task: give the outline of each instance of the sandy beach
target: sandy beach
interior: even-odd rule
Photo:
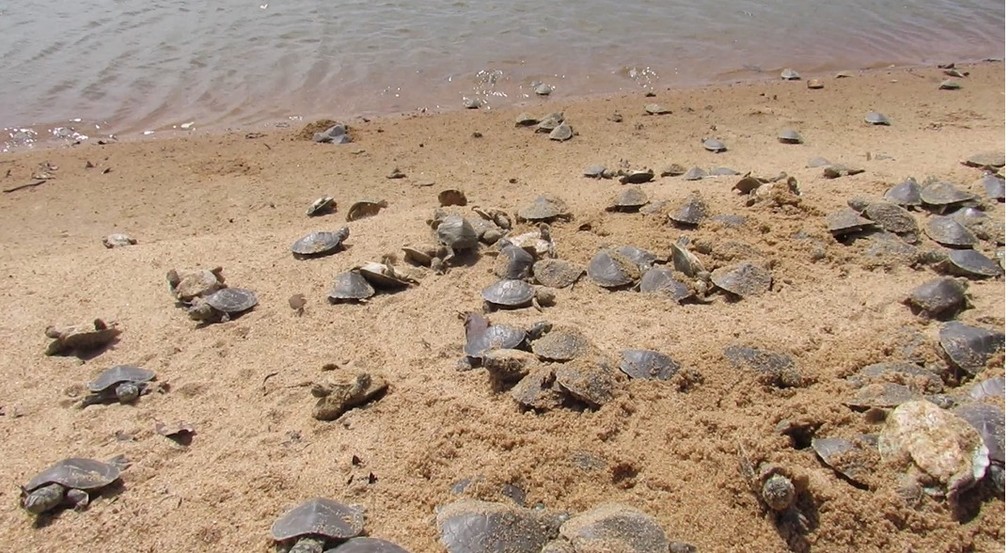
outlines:
[[[434,509],[456,499],[450,488],[461,478],[484,478],[470,493],[493,499],[500,484],[516,485],[526,493],[525,503],[577,514],[605,501],[619,502],[653,515],[670,539],[695,545],[698,551],[1003,551],[1005,502],[980,484],[958,509],[932,496],[910,501],[899,490],[900,469],[879,460],[872,468],[867,485],[854,486],[781,430],[783,425],[811,430],[816,437],[878,434],[883,421],[843,403],[857,392],[846,378],[872,363],[906,360],[949,371],[937,341],[939,322],[917,315],[901,301],[918,285],[941,275],[935,265],[866,257],[870,239],[838,241],[826,230],[826,215],[861,197],[877,201],[889,187],[910,176],[951,182],[981,197],[981,208],[1003,228],[1005,204],[988,198],[976,183],[982,172],[961,162],[977,152],[1005,151],[1004,66],[1001,61],[959,67],[961,90],[938,90],[946,75],[934,66],[853,73],[579,100],[542,100],[507,109],[346,120],[353,143],[333,146],[306,140],[302,127],[152,141],[97,143],[0,155],[0,184],[5,190],[35,181],[43,169],[52,178],[0,196],[0,544],[39,551],[273,551],[270,527],[283,512],[310,497],[323,496],[366,507],[365,533],[396,542],[414,553],[441,551]],[[440,275],[403,261],[402,245],[434,242],[428,222],[444,189],[464,190],[470,206],[447,208],[475,219],[471,206],[499,207],[513,214],[543,193],[563,199],[573,216],[550,225],[558,257],[585,266],[600,247],[630,244],[656,253],[663,261],[684,235],[709,270],[745,261],[758,262],[773,274],[771,290],[738,301],[716,291],[708,302],[677,302],[631,290],[607,291],[583,276],[573,287],[556,290],[555,306],[497,311],[487,315],[494,322],[526,326],[545,319],[557,326],[578,327],[600,354],[615,360],[628,347],[663,351],[682,366],[671,381],[628,380],[598,409],[522,411],[509,394],[492,389],[485,368],[459,371],[465,335],[461,313],[482,310],[481,290],[495,282],[493,247]],[[41,524],[18,506],[19,485],[66,456],[105,459],[124,454],[131,463],[117,492],[95,498],[85,512],[65,511]],[[733,187],[740,177],[658,177],[642,186],[652,204],[670,202],[654,213],[612,213],[603,209],[625,185],[581,176],[587,165],[659,169],[671,163],[795,177],[801,194],[790,202],[748,202]],[[174,269],[222,267],[227,285],[255,290],[260,304],[230,322],[199,327],[177,308],[165,272]],[[336,274],[389,255],[420,282],[398,293],[381,293],[367,303],[330,305],[326,296]],[[388,380],[388,391],[378,399],[329,423],[313,419],[311,385],[363,371]],[[139,364],[167,384],[167,391],[142,396],[134,405],[73,406],[100,370],[119,364]],[[800,530],[765,508],[740,472],[740,450],[749,462],[782,465],[802,487],[798,508],[809,522]],[[122,333],[117,342],[98,356],[45,356],[47,326],[100,319],[117,322]],[[971,306],[956,317],[965,324],[1005,330],[1005,286],[1003,276],[967,281]],[[734,367],[723,351],[737,344],[792,356],[801,380],[794,386],[775,386],[755,371]],[[308,232],[350,226],[345,251],[317,259],[294,259],[290,245]],[[692,230],[669,225],[666,214],[697,192],[713,215],[744,216],[738,227],[709,219]],[[540,116],[561,110],[577,135],[563,143],[514,124],[520,111]],[[1005,374],[1002,352],[974,377],[945,380],[945,392]],[[197,431],[187,447],[172,442],[155,431],[156,422],[191,424]],[[864,173],[825,179],[822,168],[807,168],[810,158],[862,167]],[[378,215],[346,223],[347,209],[358,200],[387,200]],[[334,196],[335,214],[306,218],[305,210],[319,196]],[[111,233],[129,233],[138,244],[106,250],[101,239]],[[784,127],[799,130],[804,144],[780,144],[775,135]],[[703,137],[720,137],[729,147],[720,155],[700,146]],[[891,119],[891,126],[868,126],[864,114],[879,110]],[[291,294],[303,294],[307,303],[300,317],[287,304]],[[982,241],[974,248],[993,259],[999,243]],[[670,108],[668,115],[645,115],[651,102]],[[919,249],[941,249],[922,232]],[[825,87],[806,88],[806,78],[821,77]],[[515,234],[536,228],[516,222]]]

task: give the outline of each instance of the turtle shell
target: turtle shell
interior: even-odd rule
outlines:
[[[827,166],[832,165],[831,161],[825,158],[821,157],[815,157],[808,160],[806,164],[806,168],[818,168]]]
[[[827,215],[826,220],[827,229],[837,238],[860,232],[875,225],[872,221],[863,217],[858,213],[850,209],[838,210]]]
[[[347,212],[346,220],[349,222],[377,215],[382,209],[388,207],[388,202],[385,200],[372,201],[374,200],[362,200],[351,205]]]
[[[523,112],[516,117],[515,122],[515,127],[528,127],[536,125],[539,123],[539,119],[527,113]]]
[[[909,212],[895,203],[887,202],[870,202],[861,211],[864,216],[877,224],[883,229],[898,235],[912,237],[915,243],[919,230],[917,222]]]
[[[1004,151],[990,151],[986,152],[982,152],[972,155],[962,163],[968,166],[973,167],[995,169],[1000,168],[1005,166],[1005,155]]]
[[[1005,381],[1004,376],[998,376],[978,382],[969,388],[966,392],[969,398],[979,402],[989,397],[998,398],[1003,398],[1005,394]]]
[[[904,207],[909,207],[921,205],[922,201],[921,196],[921,187],[914,178],[908,178],[902,182],[888,189],[884,195],[884,199]]]
[[[881,362],[865,366],[857,373],[848,378],[849,382],[859,386],[863,386],[872,382],[884,382],[896,377],[905,382],[907,386],[921,393],[940,393],[944,386],[940,376],[936,373],[910,362],[902,361],[894,362]]]
[[[495,305],[509,307],[520,307],[529,305],[536,294],[532,285],[523,280],[507,279],[502,279],[483,289],[481,293],[484,300]]]
[[[875,382],[867,385],[857,390],[854,397],[844,402],[848,406],[860,410],[875,409],[890,409],[909,401],[922,399],[922,395],[904,385],[890,382]]]
[[[951,217],[947,216],[933,216],[928,218],[924,225],[925,233],[933,240],[942,245],[952,247],[971,247],[979,241],[973,233]]]
[[[657,261],[657,256],[652,252],[629,245],[622,245],[613,249],[618,254],[637,264],[641,271],[651,267]]]
[[[957,321],[951,321],[941,325],[939,329],[939,344],[952,362],[960,368],[970,374],[976,374],[984,368],[989,357],[999,351],[1003,351],[1005,344],[1005,334],[1001,332],[996,332],[983,328],[966,325]]]
[[[566,204],[561,199],[545,196],[539,196],[528,206],[518,212],[518,218],[523,220],[532,221],[540,221],[547,222],[553,219],[569,217],[570,213]]]
[[[557,128],[564,120],[564,113],[556,112],[547,115],[538,121],[536,128],[536,132],[550,132]]]
[[[68,458],[58,462],[37,475],[24,485],[24,489],[29,492],[51,483],[55,483],[71,489],[90,490],[101,488],[110,484],[119,478],[122,470],[116,465],[86,458]]]
[[[687,169],[683,166],[677,163],[670,163],[670,164],[663,166],[660,171],[660,176],[665,177],[671,177],[680,176],[686,173]]]
[[[712,168],[709,172],[709,176],[737,176],[741,174],[740,172],[732,168],[720,166]]]
[[[410,553],[409,551],[392,542],[382,539],[370,537],[356,537],[346,541],[334,548],[328,549],[323,553]]]
[[[362,532],[364,525],[364,514],[363,509],[323,498],[314,498],[294,507],[278,519],[271,528],[272,537],[278,541],[286,541],[305,536],[319,536],[329,539],[345,539],[355,537]]]
[[[466,206],[468,202],[465,193],[460,190],[453,189],[442,190],[438,195],[438,200],[441,207],[454,206]]]
[[[585,354],[590,350],[590,343],[581,331],[573,327],[557,327],[552,329],[542,337],[532,342],[531,349],[536,355],[545,360],[565,362]]]
[[[655,266],[650,268],[642,274],[639,286],[640,292],[645,293],[653,293],[664,294],[670,297],[677,302],[681,303],[694,295],[693,291],[686,285],[675,278],[675,272],[665,267]]]
[[[939,85],[939,90],[958,90],[962,88],[962,85],[958,81],[951,79],[947,79],[942,81]]]
[[[693,181],[700,180],[707,176],[707,172],[703,169],[698,167],[693,167],[684,174],[683,175],[683,179],[687,181]]]
[[[777,136],[777,140],[782,143],[789,144],[799,144],[803,142],[802,136],[795,130],[790,128],[787,128],[780,131]]]
[[[92,381],[88,383],[88,390],[93,393],[100,393],[118,384],[126,382],[143,383],[153,380],[156,375],[153,371],[135,366],[125,365],[117,365],[109,368],[103,371]]]
[[[974,207],[962,207],[951,214],[951,217],[976,235],[978,239],[989,240],[1000,244],[1004,243],[1005,226],[1003,222],[996,223],[992,218],[983,211]]]
[[[865,122],[872,125],[882,125],[887,126],[891,124],[889,118],[885,115],[879,112],[872,111],[867,113],[864,119]]]
[[[580,359],[571,363],[565,364],[554,369],[555,381],[560,388],[569,395],[593,408],[597,408],[614,399],[616,388],[623,376],[605,361],[596,359]]]
[[[224,288],[210,295],[205,298],[206,303],[216,310],[227,313],[239,313],[253,308],[258,302],[256,295],[253,291],[247,289],[237,288]]]
[[[815,438],[811,439],[811,446],[821,461],[838,473],[853,482],[866,486],[870,479],[870,469],[872,461],[878,454],[873,442],[868,436],[862,436],[855,441],[835,437]]]
[[[480,330],[480,324],[470,325],[467,317],[466,336],[467,340],[464,349],[466,356],[480,358],[488,351],[494,349],[516,349],[526,340],[527,335],[525,330],[509,325],[490,325]]]
[[[562,141],[566,141],[573,137],[573,129],[566,121],[558,125],[549,133],[549,137],[551,140]]]
[[[963,190],[950,183],[943,181],[936,181],[928,183],[921,187],[920,196],[923,204],[934,207],[943,208],[977,200],[975,195]]]
[[[640,268],[635,262],[612,250],[602,249],[588,263],[587,274],[592,280],[601,286],[608,288],[616,288],[630,284],[640,277]]]
[[[557,259],[547,258],[536,261],[532,268],[533,274],[538,283],[551,288],[565,288],[574,284],[584,273],[584,269],[568,261]]]
[[[1000,265],[976,250],[970,249],[964,249],[960,250],[953,250],[948,253],[948,265],[952,272],[972,277],[995,277],[1001,275],[1003,271]]]
[[[306,214],[309,217],[318,216],[329,212],[335,209],[336,205],[335,199],[329,196],[325,196],[318,199],[307,209]]]
[[[668,380],[680,369],[680,365],[667,355],[656,351],[640,349],[629,349],[621,352],[620,370],[632,379],[647,379]]]
[[[620,191],[607,208],[608,211],[629,211],[627,212],[637,211],[649,201],[647,194],[638,186],[629,186]]]
[[[573,550],[579,553],[595,552],[650,553],[680,551],[684,549],[671,547],[668,539],[660,524],[652,517],[636,509],[622,504],[609,502],[601,504],[589,510],[572,517],[561,526],[560,533],[566,541],[577,545]],[[686,550],[695,551],[695,547],[689,546]]]
[[[698,196],[695,195],[677,209],[669,213],[668,217],[670,221],[676,224],[687,226],[696,226],[707,216],[708,208],[705,202]]]
[[[590,165],[583,170],[583,175],[587,177],[592,178],[601,179],[606,172],[606,168],[602,165]]]
[[[666,107],[656,103],[649,103],[644,106],[645,112],[650,115],[660,115],[672,113],[670,109]]]
[[[689,277],[695,277],[700,273],[706,271],[701,261],[692,252],[687,249],[686,244],[676,242],[671,245],[671,260],[675,269]]]
[[[344,300],[364,300],[370,298],[375,294],[375,290],[361,274],[357,271],[348,271],[336,275],[332,286],[328,294],[329,301],[333,303]]]
[[[920,310],[935,318],[944,318],[953,316],[965,308],[967,304],[966,295],[966,286],[955,279],[946,277],[931,280],[920,285],[912,291],[906,301],[912,307]]]
[[[724,142],[718,139],[714,138],[709,138],[701,140],[703,147],[707,150],[715,153],[719,153],[727,151],[727,147]]]
[[[557,535],[561,519],[558,515],[545,510],[523,508],[518,505],[483,501],[465,498],[449,504],[439,509],[436,516],[436,525],[440,535],[440,541],[447,553],[508,552],[538,552]]]
[[[985,173],[984,176],[977,180],[975,184],[983,188],[988,197],[1002,202],[1005,201],[1005,180],[991,173]]]
[[[442,219],[437,228],[437,236],[439,241],[455,250],[462,250],[474,248],[478,246],[478,235],[471,223],[463,217],[459,215],[448,215]]]
[[[405,287],[417,282],[405,276],[396,271],[392,266],[383,263],[373,262],[367,262],[357,267],[357,271],[373,286],[392,289]]]
[[[522,248],[511,244],[507,244],[500,250],[495,267],[495,274],[504,279],[526,279],[530,273],[535,260],[534,256]]]
[[[744,297],[762,294],[770,289],[772,282],[772,276],[770,272],[763,268],[749,262],[744,262],[734,266],[715,269],[711,274],[711,281],[721,289],[737,296]]]
[[[796,70],[789,68],[784,68],[781,73],[780,76],[782,80],[801,80],[800,74]]]
[[[350,232],[349,228],[345,226],[335,232],[325,231],[319,231],[313,232],[299,239],[291,246],[291,250],[295,256],[309,257],[328,254],[336,251],[349,236]]]
[[[1003,465],[1005,461],[1005,414],[1002,408],[984,403],[968,403],[953,409],[952,413],[966,421],[978,431],[988,449],[990,459]]]

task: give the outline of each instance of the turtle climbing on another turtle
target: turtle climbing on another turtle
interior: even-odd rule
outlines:
[[[187,304],[196,298],[206,296],[226,287],[224,278],[222,274],[223,268],[218,266],[211,269],[198,269],[180,272],[175,269],[168,270],[166,277],[171,292],[180,303]]]
[[[70,503],[75,510],[83,510],[90,502],[90,492],[94,492],[109,485],[118,480],[127,463],[123,457],[117,457],[105,462],[84,458],[75,457],[62,460],[42,471],[21,488],[21,506],[29,512],[37,515],[51,510],[64,503]]]

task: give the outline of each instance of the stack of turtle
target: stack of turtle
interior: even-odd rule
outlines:
[[[521,113],[515,118],[515,127],[533,127],[536,133],[547,133],[551,140],[562,141],[568,140],[576,134],[562,112],[555,112],[548,114],[541,118],[537,118],[526,113]]]
[[[392,542],[378,538],[361,536],[365,526],[364,507],[357,505],[350,505],[324,498],[314,498],[295,506],[275,521],[271,529],[271,535],[279,548],[290,553],[359,553],[409,553],[405,549]]]
[[[190,318],[206,324],[217,322],[225,322],[255,307],[259,301],[252,290],[226,287],[221,266],[210,269],[198,269],[180,272],[172,268],[166,275],[171,292],[176,299],[179,306],[185,308]]]

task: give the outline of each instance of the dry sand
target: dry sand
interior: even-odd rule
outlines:
[[[973,65],[960,91],[938,91],[943,76],[937,68],[890,69],[827,81],[825,90],[808,90],[803,82],[771,82],[660,92],[656,98],[632,96],[543,103],[493,112],[472,111],[351,121],[353,145],[319,145],[297,138],[299,129],[283,129],[250,139],[243,133],[24,152],[0,157],[3,189],[28,182],[41,162],[56,165],[55,178],[36,187],[0,195],[2,302],[0,518],[0,542],[9,548],[54,551],[270,551],[269,526],[285,510],[309,497],[324,496],[366,505],[366,531],[417,551],[440,551],[433,509],[451,499],[449,488],[461,477],[482,475],[491,483],[510,482],[527,490],[528,501],[575,512],[612,499],[653,514],[671,537],[709,551],[1001,551],[1005,544],[1003,499],[987,495],[956,515],[945,502],[929,499],[910,505],[896,493],[896,473],[880,464],[872,490],[854,488],[774,429],[784,419],[817,425],[819,436],[877,432],[880,425],[840,403],[853,392],[843,379],[868,363],[903,359],[915,334],[925,338],[917,353],[937,365],[936,323],[916,316],[899,300],[936,272],[895,263],[875,268],[861,260],[867,241],[840,244],[825,231],[824,215],[858,195],[876,197],[905,177],[937,176],[969,187],[981,173],[959,163],[974,152],[1004,149],[1004,65]],[[552,226],[559,256],[584,265],[601,244],[633,244],[667,256],[671,243],[684,234],[710,250],[700,257],[712,267],[752,257],[773,267],[774,288],[761,297],[682,306],[630,291],[607,292],[584,278],[542,314],[528,309],[493,314],[492,321],[525,324],[541,319],[578,326],[609,356],[631,346],[664,351],[701,378],[693,383],[636,381],[597,412],[522,413],[508,395],[492,393],[484,370],[457,371],[464,331],[458,312],[480,309],[479,291],[493,281],[491,256],[364,305],[328,305],[325,295],[335,273],[432,237],[427,226],[440,189],[464,189],[471,203],[514,210],[545,192],[566,200],[575,218]],[[643,186],[654,200],[679,201],[698,190],[716,213],[745,215],[741,229],[709,224],[692,231],[670,228],[661,216],[602,212],[620,184],[580,177],[592,162],[615,166],[620,159],[657,169],[670,162],[796,176],[803,194],[797,207],[746,206],[729,176],[694,182],[665,177]],[[131,459],[121,494],[97,499],[85,513],[66,512],[38,528],[18,505],[18,487],[46,465],[70,455],[107,458],[118,453]],[[167,269],[220,265],[230,285],[255,289],[261,305],[236,320],[199,329],[173,303],[164,280]],[[808,479],[811,528],[802,535],[778,529],[739,476],[739,443],[753,461],[771,460]],[[325,363],[383,374],[391,384],[386,397],[335,422],[315,421],[307,382],[325,380]],[[134,406],[70,407],[83,384],[107,366],[132,362],[155,370],[171,391],[145,396]],[[87,321],[96,316],[119,322],[124,334],[115,346],[90,360],[44,356],[46,325]],[[390,205],[377,216],[352,223],[348,250],[319,260],[294,260],[288,246],[308,231],[338,228],[353,200],[386,199]],[[778,389],[730,366],[721,352],[737,343],[791,354],[807,382],[800,388]],[[971,281],[973,307],[958,316],[965,323],[1004,328],[1004,280]],[[562,144],[511,124],[518,111],[562,111],[579,134]],[[805,163],[815,155],[864,166],[866,173],[829,181]],[[154,433],[155,421],[192,423],[199,432],[187,448]],[[308,204],[324,193],[336,197],[339,212],[316,220],[303,216]],[[100,240],[111,232],[129,232],[140,244],[107,251]],[[774,134],[783,126],[800,129],[805,145],[779,145]],[[726,140],[730,151],[717,155],[702,150],[699,140],[712,134]],[[890,116],[892,127],[868,127],[861,119],[872,108]],[[304,315],[296,317],[286,299],[299,291],[309,299]],[[672,107],[669,116],[644,116],[649,101]],[[992,216],[1003,222],[1004,204],[984,201]],[[1002,355],[982,375],[1004,375]],[[396,166],[409,178],[384,178]]]

